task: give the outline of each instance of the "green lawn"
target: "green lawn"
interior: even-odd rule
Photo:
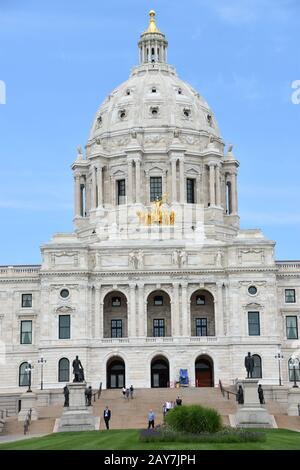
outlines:
[[[273,450],[300,450],[300,433],[293,431],[278,429],[265,430],[267,438],[266,442],[258,443],[226,444],[211,444],[205,443],[193,444],[185,443],[181,444],[175,443],[165,443],[161,444],[155,443],[140,443],[138,437],[138,431],[134,430],[118,430],[64,433],[57,433],[38,438],[27,439],[13,443],[1,444],[0,450],[101,450],[188,450]]]

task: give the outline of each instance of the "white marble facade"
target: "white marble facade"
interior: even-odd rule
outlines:
[[[274,242],[265,238],[260,230],[240,230],[239,225],[237,183],[238,163],[230,145],[226,151],[213,113],[203,98],[189,85],[179,79],[174,68],[166,63],[167,42],[164,34],[159,31],[151,13],[149,28],[142,34],[139,42],[140,64],[134,68],[128,80],[114,90],[98,109],[84,153],[79,147],[73,166],[75,205],[74,232],[55,234],[50,242],[41,247],[42,266],[0,266],[0,388],[19,390],[20,365],[30,359],[34,365],[32,376],[33,387],[39,387],[40,369],[38,361],[42,355],[47,361],[44,370],[44,388],[55,388],[64,386],[65,370],[59,378],[59,361],[64,357],[71,363],[77,353],[82,361],[87,381],[96,388],[101,380],[104,387],[121,386],[124,372],[126,385],[149,387],[159,385],[174,385],[181,369],[187,369],[190,385],[217,385],[220,378],[226,385],[244,376],[244,357],[248,351],[261,357],[261,383],[278,384],[279,376],[277,355],[279,348],[283,356],[281,368],[282,382],[289,384],[288,360],[300,348],[297,339],[300,314],[300,262],[276,262],[274,258]],[[142,225],[136,212],[151,211],[151,199],[156,195],[163,195],[163,211],[176,213],[174,223]],[[160,377],[159,364],[165,367]]]

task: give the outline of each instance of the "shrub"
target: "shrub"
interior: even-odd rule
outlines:
[[[179,406],[167,412],[165,419],[166,424],[174,431],[196,434],[207,432],[208,433],[214,433],[220,431],[222,427],[222,420],[220,414],[216,410],[198,405],[192,405],[188,406]]]
[[[266,438],[265,432],[249,431],[244,429],[224,428],[222,430],[215,433],[205,433],[195,434],[183,432],[177,432],[167,427],[160,427],[159,429],[141,430],[139,437],[141,442],[168,442],[201,443],[233,443],[256,442],[264,442]]]

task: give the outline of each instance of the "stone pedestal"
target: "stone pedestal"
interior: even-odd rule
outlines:
[[[300,400],[300,388],[290,388],[288,392],[288,415],[291,416],[299,416]]]
[[[19,413],[18,414],[18,421],[24,421],[30,409],[32,410],[31,415],[31,420],[33,421],[38,419],[37,410],[37,395],[33,392],[27,392],[23,394],[22,394],[20,398],[21,400],[21,409]]]
[[[268,412],[264,405],[260,405],[258,394],[258,379],[246,379],[241,381],[241,383],[244,393],[244,404],[239,406],[239,408],[234,418],[236,428],[237,427],[257,427],[270,428],[274,427],[274,419]]]
[[[75,431],[88,431],[95,430],[95,418],[92,413],[92,406],[88,407],[85,403],[85,395],[86,383],[85,382],[81,383],[68,383],[69,393],[69,407],[65,407],[58,426],[58,432]]]

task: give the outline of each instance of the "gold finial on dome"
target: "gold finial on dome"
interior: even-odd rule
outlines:
[[[145,31],[148,33],[158,33],[160,32],[156,26],[155,19],[155,12],[154,10],[150,10],[149,15],[150,17],[150,21],[148,29]]]

